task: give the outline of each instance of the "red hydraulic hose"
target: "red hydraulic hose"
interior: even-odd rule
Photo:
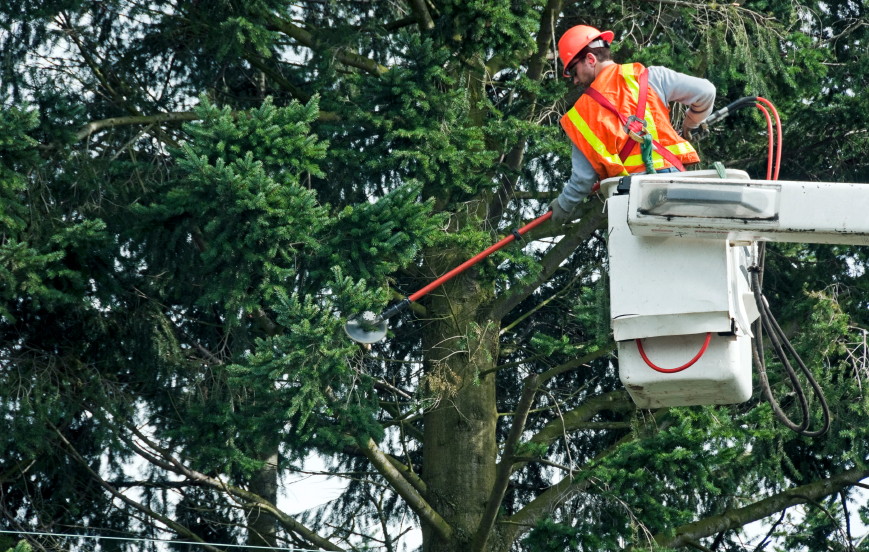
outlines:
[[[768,100],[761,97],[757,97],[757,102],[763,102],[755,104],[764,114],[767,121],[769,138],[767,177],[768,180],[778,180],[781,159],[782,141],[782,127],[780,117],[774,105]],[[636,343],[641,356],[647,365],[654,370],[661,373],[675,373],[683,371],[696,363],[703,355],[706,351],[711,340],[711,332],[708,332],[704,343],[697,355],[684,365],[676,368],[668,369],[659,367],[652,363],[645,353],[641,339],[636,339]],[[772,170],[773,156],[773,133],[772,122],[769,113],[762,103],[768,105],[772,111],[776,121],[777,139],[775,170],[774,175]]]
[[[645,353],[641,340],[642,339],[636,339],[637,346],[641,356],[648,366],[654,370],[661,373],[674,373],[682,371],[688,368],[697,362],[703,355],[707,349],[711,339],[711,332],[709,332],[702,347],[695,357],[693,358],[687,363],[680,367],[669,369],[658,367],[650,361]]]
[[[477,263],[491,254],[497,251],[515,240],[515,234],[511,234],[472,258],[447,273],[416,292],[407,297],[411,303],[416,301],[431,291]],[[551,210],[540,217],[532,221],[518,230],[517,234],[522,235],[546,221],[553,215]]]
[[[772,111],[776,122],[777,130],[777,146],[775,170],[772,180],[778,180],[780,166],[782,147],[783,131],[779,114],[774,105],[768,100],[761,97],[757,97],[758,101],[766,104]]]
[[[773,133],[773,127],[769,113],[765,107],[762,104],[758,103],[756,105],[763,113],[766,119],[768,126],[768,139],[769,137],[768,154],[767,180],[772,180],[772,172],[774,152]]]

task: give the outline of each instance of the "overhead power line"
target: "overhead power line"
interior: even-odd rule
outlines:
[[[220,543],[168,540],[132,537],[123,537],[92,535],[40,532],[20,531],[0,530],[0,533],[7,534],[37,536],[63,537],[93,539],[102,540],[112,540],[146,542],[169,544],[205,545],[217,547],[259,549],[277,551],[304,552],[319,552],[321,551],[310,549],[304,549],[292,547],[278,547],[247,545]]]

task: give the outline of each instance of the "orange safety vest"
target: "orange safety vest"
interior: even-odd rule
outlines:
[[[592,83],[592,88],[609,106],[604,105],[587,92],[580,97],[574,106],[561,120],[562,126],[572,141],[586,157],[602,179],[646,171],[642,160],[640,144],[634,141],[625,133],[621,119],[636,113],[641,94],[641,81],[645,84],[647,97],[644,117],[648,131],[656,142],[652,160],[656,170],[675,166],[658,152],[663,148],[667,150],[666,157],[677,160],[684,165],[698,163],[700,158],[690,143],[678,135],[669,122],[669,110],[647,83],[647,78],[639,78],[647,69],[638,63],[607,66]],[[622,117],[615,115],[609,108],[615,108]],[[629,140],[634,147],[627,147]]]

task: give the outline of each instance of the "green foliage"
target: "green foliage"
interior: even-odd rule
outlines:
[[[222,482],[278,501],[263,479],[275,457],[274,489],[316,455],[349,482],[339,498],[297,518],[343,547],[401,549],[402,543],[383,535],[415,515],[357,447],[371,438],[398,462],[427,478],[427,501],[466,537],[488,500],[495,460],[515,416],[525,379],[599,350],[600,356],[541,384],[516,453],[547,462],[525,462],[512,474],[492,540],[520,550],[614,550],[672,536],[680,525],[717,515],[867,462],[867,345],[869,289],[867,247],[770,244],[764,287],[772,308],[830,400],[834,420],[829,435],[810,441],[782,429],[758,391],[745,405],[638,411],[624,393],[611,343],[605,228],[597,228],[567,257],[543,261],[561,233],[541,226],[533,247],[518,243],[503,249],[390,321],[389,339],[368,349],[349,341],[342,326],[349,316],[382,310],[541,214],[570,176],[570,146],[557,121],[576,98],[555,60],[553,39],[577,22],[614,29],[616,60],[663,65],[712,80],[718,91],[717,108],[747,94],[766,96],[780,108],[785,134],[782,179],[865,182],[869,177],[869,112],[866,8],[860,2],[756,0],[734,4],[566,2],[553,14],[542,1],[311,2],[291,5],[273,0],[107,2],[0,0],[0,357],[0,495],[3,527],[76,528],[96,534],[160,536],[166,526],[153,515],[166,515],[207,540],[238,542],[255,534],[248,498],[181,480],[161,453]],[[800,528],[780,525],[767,549],[848,548],[842,528],[846,514],[868,516],[863,497],[848,491],[805,506]],[[722,122],[699,147],[704,167],[717,160],[763,177],[766,167],[765,120],[746,109]],[[784,369],[769,355],[770,384],[789,415],[798,413]],[[529,520],[512,521],[564,476],[575,485]],[[733,529],[699,543],[715,550],[737,550],[746,536]],[[89,469],[150,509],[150,514],[107,493]],[[283,525],[278,536],[296,547],[315,546]],[[515,297],[522,300],[500,321],[491,313]],[[455,490],[476,478],[487,482],[477,494]],[[530,436],[553,431],[559,436],[543,444]],[[816,397],[811,397],[813,424],[820,423]],[[541,285],[544,266],[557,267]]]
[[[23,540],[18,542],[15,546],[8,549],[7,552],[32,552],[32,548],[30,544],[26,541]]]

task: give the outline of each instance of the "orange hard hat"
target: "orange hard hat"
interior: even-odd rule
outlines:
[[[558,50],[559,56],[564,66],[564,76],[569,77],[567,70],[568,65],[579,52],[594,41],[599,38],[608,44],[613,41],[614,35],[613,31],[606,31],[602,32],[593,27],[582,25],[578,25],[569,29],[563,34],[558,43]]]

